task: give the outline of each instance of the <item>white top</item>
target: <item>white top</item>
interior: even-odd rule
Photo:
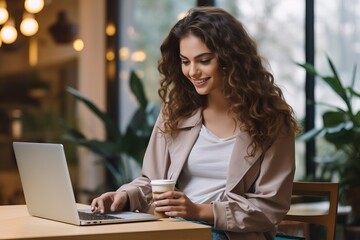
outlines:
[[[179,188],[188,196],[190,200],[196,203],[209,203],[221,199],[224,193],[229,163],[235,142],[236,136],[228,137],[230,138],[221,139],[211,132],[210,132],[203,124],[198,138],[196,141],[182,170],[178,183]]]

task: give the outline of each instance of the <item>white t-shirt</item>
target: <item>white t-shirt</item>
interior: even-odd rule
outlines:
[[[235,144],[236,136],[233,136],[225,139],[221,139],[211,132],[203,125],[198,138],[195,143],[189,155],[189,157],[183,168],[179,178],[178,185],[179,189],[183,191],[188,196],[190,200],[196,203],[209,203],[220,199],[224,194],[230,158]]]

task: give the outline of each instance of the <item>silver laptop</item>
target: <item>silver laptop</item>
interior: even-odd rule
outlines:
[[[116,223],[155,220],[160,218],[151,214],[132,212],[122,212],[114,214],[93,214],[90,209],[77,209],[76,202],[66,161],[63,144],[41,143],[14,142],[13,146],[23,189],[29,215],[77,225],[86,225]]]

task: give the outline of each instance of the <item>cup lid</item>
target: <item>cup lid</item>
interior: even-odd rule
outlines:
[[[177,183],[173,180],[169,179],[157,179],[155,180],[151,180],[150,184],[153,185],[163,185],[173,184]]]

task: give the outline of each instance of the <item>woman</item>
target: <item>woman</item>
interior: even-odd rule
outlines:
[[[276,226],[289,210],[293,178],[295,169],[294,152],[294,136],[299,129],[291,107],[285,102],[281,90],[275,85],[272,74],[266,70],[258,53],[255,42],[250,38],[241,23],[225,11],[215,7],[200,7],[192,9],[173,27],[161,46],[161,57],[158,68],[163,77],[160,84],[159,94],[163,103],[163,108],[152,134],[145,156],[141,176],[130,183],[122,186],[115,192],[107,192],[92,201],[92,211],[106,211],[133,210],[147,211],[151,205],[155,206],[155,210],[164,213],[168,216],[207,223],[213,226],[213,239],[252,239],[273,239]],[[152,203],[150,180],[162,178],[174,179],[177,183],[177,190],[161,194],[158,200]]]

